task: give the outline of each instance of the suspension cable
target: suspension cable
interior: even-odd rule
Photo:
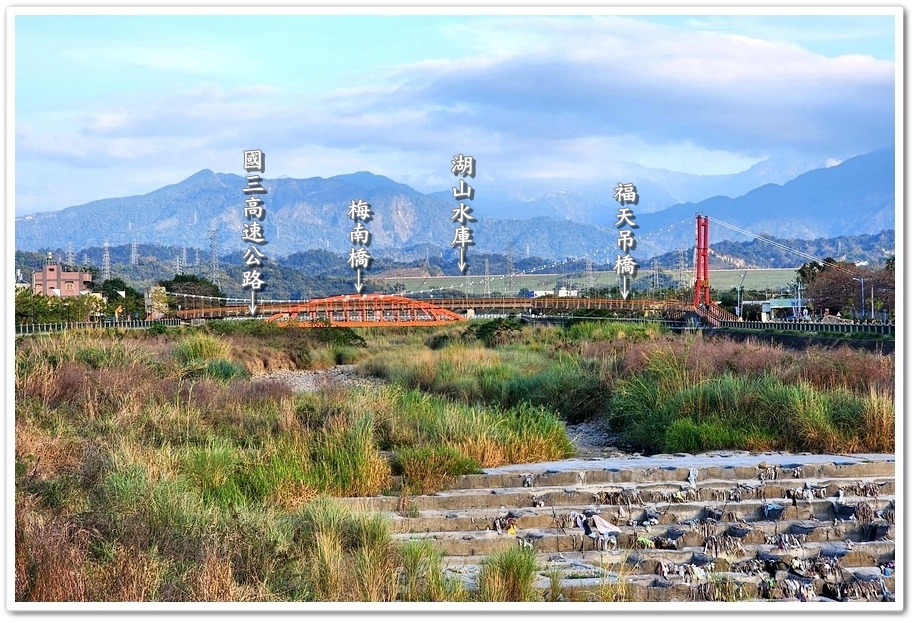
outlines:
[[[848,275],[858,278],[860,276],[838,263],[830,264],[826,263],[820,258],[798,250],[743,229],[712,217],[706,217],[711,221],[740,233],[769,244],[786,251],[823,265],[826,267],[830,266]]]

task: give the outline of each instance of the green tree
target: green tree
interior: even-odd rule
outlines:
[[[193,309],[220,305],[216,299],[227,298],[215,283],[196,275],[175,275],[173,279],[159,281],[157,285],[164,286],[174,301],[173,305],[180,305],[184,309]]]
[[[103,302],[99,297],[89,294],[73,297],[46,296],[34,293],[28,288],[22,288],[15,293],[15,318],[16,324],[70,323],[85,322],[91,319],[95,313],[103,309]]]
[[[807,287],[810,284],[826,269],[837,264],[836,260],[830,257],[828,257],[821,261],[814,260],[803,264],[797,271],[798,278],[802,285]]]
[[[139,318],[145,316],[145,301],[142,293],[127,285],[123,279],[114,278],[108,280],[96,287],[94,291],[103,295],[106,300],[103,312],[109,316],[115,316],[121,319]]]
[[[36,324],[57,321],[56,317],[52,317],[48,297],[36,294],[29,288],[21,288],[16,290],[14,306],[15,310],[14,314],[17,325],[26,324]]]

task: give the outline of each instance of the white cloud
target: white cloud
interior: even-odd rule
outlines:
[[[503,179],[601,179],[610,160],[704,175],[738,172],[780,150],[849,156],[892,142],[894,65],[863,55],[817,56],[792,43],[711,31],[694,31],[622,17],[602,16],[587,19],[543,18],[484,20],[449,29],[446,34],[464,38],[472,53],[461,57],[428,59],[395,67],[387,77],[375,74],[315,97],[304,84],[256,82],[233,87],[220,82],[224,63],[219,48],[121,46],[124,62],[182,77],[173,89],[128,90],[42,117],[22,115],[17,123],[17,158],[24,158],[16,177],[37,186],[32,176],[47,174],[47,167],[31,167],[42,158],[76,168],[109,167],[108,174],[131,177],[129,165],[143,166],[146,177],[154,170],[186,171],[171,183],[204,168],[237,173],[237,151],[255,146],[269,154],[272,175],[307,177],[370,170],[430,191],[439,186],[453,152],[473,152],[488,163],[488,174]],[[197,72],[201,80],[187,82]]]

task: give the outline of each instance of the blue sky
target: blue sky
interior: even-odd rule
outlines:
[[[15,187],[16,215],[63,208],[97,199],[142,194],[186,178],[202,169],[241,174],[243,149],[262,149],[267,155],[266,177],[325,177],[368,169],[427,192],[451,188],[450,159],[459,152],[476,156],[480,173],[491,182],[556,189],[577,184],[615,184],[609,177],[619,162],[696,174],[734,174],[768,158],[791,153],[826,165],[894,142],[895,26],[893,15],[803,15],[698,13],[674,15],[603,12],[580,15],[549,10],[531,14],[510,10],[497,14],[397,14],[391,10],[369,15],[262,14],[103,15],[17,14],[14,21]]]

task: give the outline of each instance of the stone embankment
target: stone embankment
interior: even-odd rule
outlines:
[[[536,582],[545,599],[564,600],[655,602],[690,601],[895,601],[895,487],[897,467],[894,455],[824,455],[726,452],[697,455],[630,456],[616,450],[599,426],[585,424],[567,427],[583,458],[548,463],[506,466],[457,478],[450,489],[431,495],[348,498],[339,501],[354,509],[388,514],[397,539],[430,539],[444,552],[446,571],[474,590],[480,564],[486,557],[512,547],[532,548],[540,565]],[[296,391],[314,391],[330,383],[367,383],[346,366],[331,371],[280,374]]]
[[[887,455],[832,456],[729,453],[688,456],[663,456],[561,461],[556,463],[500,468],[458,478],[452,489],[433,495],[403,497],[389,496],[341,500],[353,508],[389,514],[398,539],[432,539],[444,552],[447,572],[459,576],[473,591],[481,560],[510,547],[531,547],[540,563],[537,584],[546,598],[603,601],[667,602],[674,601],[895,601],[895,460]]]

